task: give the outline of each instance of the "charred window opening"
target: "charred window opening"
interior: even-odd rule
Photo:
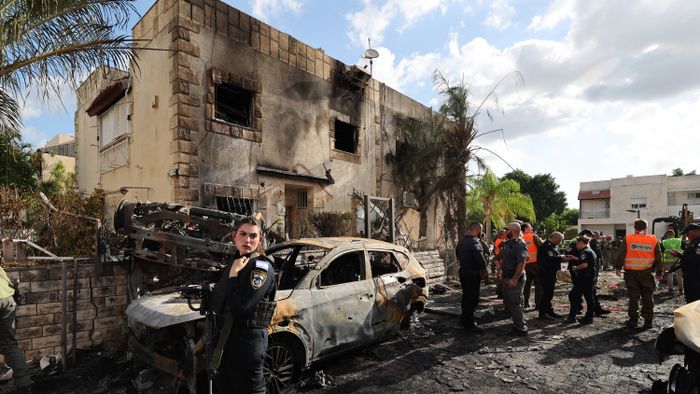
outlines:
[[[334,126],[334,149],[354,154],[358,153],[357,152],[358,128],[350,124],[337,119],[336,118]]]
[[[230,84],[220,84],[215,86],[215,117],[220,120],[230,123],[236,124],[247,127],[252,127],[252,113],[254,92],[243,89]]]
[[[320,279],[320,286],[330,286],[353,282],[362,280],[362,276],[364,261],[364,256],[363,252],[351,252],[340,256],[330,263],[328,267],[321,272]]]
[[[255,212],[255,200],[251,199],[241,198],[229,196],[215,196],[217,210],[233,213],[249,216]]]
[[[371,265],[372,275],[373,278],[381,276],[392,273],[398,273],[401,269],[398,263],[392,253],[384,251],[369,251],[369,256]]]
[[[427,212],[423,211],[421,214],[419,222],[419,236],[420,238],[427,237],[428,221]]]

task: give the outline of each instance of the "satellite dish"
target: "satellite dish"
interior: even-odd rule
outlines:
[[[377,50],[370,48],[366,50],[365,50],[362,56],[363,58],[368,59],[373,59],[378,57],[379,56],[379,52]]]

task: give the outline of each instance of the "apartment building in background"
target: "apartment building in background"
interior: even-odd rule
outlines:
[[[578,224],[580,230],[584,228],[601,231],[614,236],[624,235],[633,232],[632,225],[637,216],[648,221],[650,226],[654,218],[673,216],[678,216],[683,204],[687,204],[690,211],[694,212],[696,218],[700,216],[700,175],[672,176],[663,175],[637,176],[629,175],[625,177],[599,181],[581,182],[578,198],[580,203],[580,210]],[[655,234],[660,237],[667,229],[666,224],[662,223],[656,225]]]
[[[76,153],[76,146],[74,137],[66,134],[58,134],[45,144],[45,146],[39,149],[42,153],[42,164],[41,171],[38,178],[43,181],[47,181],[51,179],[51,174],[53,170],[59,162],[63,165],[66,173],[75,173]]]
[[[347,64],[218,0],[158,0],[132,29],[133,38],[145,48],[138,51],[138,66],[128,70],[98,69],[78,88],[78,107],[75,117],[78,159],[77,176],[79,188],[88,192],[97,187],[106,191],[108,207],[114,207],[121,198],[144,201],[167,201],[242,213],[261,212],[268,223],[276,225],[292,238],[301,235],[305,220],[311,213],[323,211],[357,211],[357,194],[395,198],[396,206],[405,212],[402,231],[430,246],[439,238],[442,226],[435,206],[422,216],[410,208],[411,197],[393,184],[388,153],[396,152],[397,134],[394,119],[397,114],[423,119],[432,110],[378,81],[360,67]]]

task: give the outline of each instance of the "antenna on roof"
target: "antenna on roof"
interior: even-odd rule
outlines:
[[[362,58],[367,59],[369,59],[370,65],[370,76],[372,73],[373,59],[377,58],[379,56],[379,52],[376,50],[371,48],[371,41],[369,37],[368,39],[368,49],[365,50],[362,55]]]

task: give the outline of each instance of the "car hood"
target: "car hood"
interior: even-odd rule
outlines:
[[[204,318],[198,311],[191,310],[186,299],[182,298],[178,292],[170,292],[166,293],[151,295],[144,295],[130,303],[126,310],[127,316],[149,327],[157,329],[192,321]],[[194,307],[199,307],[199,302],[192,302]]]

